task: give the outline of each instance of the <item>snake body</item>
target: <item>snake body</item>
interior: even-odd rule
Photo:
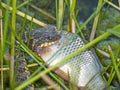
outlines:
[[[16,84],[17,86],[21,84],[26,80],[29,78],[30,74],[29,69],[28,71],[27,63],[24,57],[24,53],[20,53],[19,57],[18,58],[17,60],[16,58],[16,70],[17,68],[16,73]],[[23,89],[25,90],[34,90],[34,86],[32,84],[28,85],[28,86]]]
[[[54,65],[63,59],[67,56],[71,54],[77,50],[77,49],[82,48],[85,44],[84,42],[77,34],[69,33],[65,31],[61,31],[57,30],[54,26],[52,26],[49,25],[45,27],[40,29],[41,30],[33,30],[30,36],[30,43],[29,48],[31,49],[37,54],[41,57],[42,57],[48,66],[50,66]],[[58,76],[59,75],[65,79],[64,75],[70,76],[70,82],[74,84],[80,88],[80,89],[87,90],[106,90],[106,85],[99,72],[102,68],[102,66],[99,61],[95,54],[89,49],[86,50],[73,57],[63,64],[61,66],[57,67],[60,72],[61,71],[66,74],[61,74],[59,71]],[[27,72],[27,75],[22,79],[27,78],[26,76],[29,76]],[[56,72],[57,68],[56,70],[53,70]],[[27,37],[26,40],[27,42]],[[19,77],[18,80],[19,82]],[[30,90],[32,89],[27,89]]]

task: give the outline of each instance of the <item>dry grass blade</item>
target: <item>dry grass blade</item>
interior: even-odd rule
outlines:
[[[108,58],[110,58],[110,55],[104,51],[101,50],[97,48],[96,50],[104,56]]]
[[[117,6],[111,2],[107,0],[104,0],[104,1],[113,7],[118,10],[120,10],[120,7]]]
[[[56,84],[54,85],[41,88],[37,89],[40,90],[63,90],[59,88],[57,89],[55,89],[53,88],[58,86]]]
[[[58,90],[60,89],[60,86],[53,81],[49,76],[45,74],[46,75],[41,76],[42,79],[50,86],[54,86],[55,85],[55,87],[53,87],[53,89]]]
[[[41,26],[45,26],[46,24],[36,19],[31,17],[32,16],[26,15],[24,13],[18,10],[15,12],[20,16],[24,18],[26,16],[26,19],[30,21],[32,20],[33,22],[34,23]],[[2,7],[7,8],[7,5],[5,3],[1,3]],[[13,8],[9,6],[10,11],[14,10],[13,9]]]
[[[120,0],[118,0],[119,6],[120,8]]]
[[[32,63],[34,64],[28,64],[27,66],[28,68],[38,66],[38,64],[36,63]],[[0,68],[0,72],[2,70],[7,71],[5,70],[9,70],[9,68],[7,66],[6,68],[4,67],[2,68]]]
[[[0,42],[1,40],[0,44],[1,42],[0,49],[1,47],[0,57],[1,61],[0,59],[1,67],[1,90],[5,90],[3,88],[3,51],[2,53],[3,49],[3,35],[2,22],[2,18],[0,20]],[[2,17],[2,11],[0,8],[0,17]]]
[[[55,20],[57,19],[48,13],[39,8],[32,4],[30,6],[39,12],[48,17],[54,20]]]

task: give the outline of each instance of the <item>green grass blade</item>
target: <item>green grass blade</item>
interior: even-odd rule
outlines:
[[[64,0],[56,0],[56,23],[57,29],[61,30],[62,26],[63,18],[64,14],[63,16],[64,12]]]
[[[109,29],[108,31],[116,36],[120,38],[120,30],[119,32],[120,28],[120,27],[116,30],[117,29],[113,30]]]
[[[47,17],[51,18],[52,20],[56,20],[56,18],[52,16],[52,15],[47,12],[46,12],[40,8],[39,8],[32,4],[30,4],[31,7],[40,13],[46,16]]]
[[[90,37],[90,41],[92,41],[94,38],[97,27],[100,14],[99,12],[94,19],[93,25]],[[101,8],[103,1],[104,0],[99,0],[98,3],[97,9],[98,11],[100,7]]]
[[[0,51],[1,49],[0,53],[0,57],[1,71],[1,84],[0,89],[3,90],[4,90],[4,86],[3,88],[4,84],[3,86],[4,82],[3,76],[4,78],[3,69],[3,65],[4,61],[3,63],[3,57],[5,49],[5,44],[6,46],[5,42],[6,44],[5,40],[6,42],[6,37],[8,29],[8,25],[9,21],[8,23],[9,18],[8,20],[9,14],[9,9],[7,6],[6,8],[4,21],[4,25],[2,29],[2,19],[1,17],[0,24],[0,35],[1,33],[0,38],[1,38],[0,43]],[[11,4],[10,3],[10,0],[7,0],[7,5]],[[2,12],[1,10],[1,14],[2,16]],[[1,6],[1,1],[0,4]],[[1,9],[2,11],[2,8]]]
[[[120,53],[120,44],[119,47],[116,52],[115,58],[118,58]]]
[[[100,7],[92,13],[89,17],[83,24],[80,28],[81,29],[77,29],[79,30],[75,33],[78,33],[82,31],[82,30],[94,17],[98,14],[105,3],[106,2],[102,3],[101,7]],[[84,36],[81,35],[83,34],[81,33],[80,34],[84,40]]]
[[[24,6],[24,5],[28,5],[26,4],[30,3],[31,0],[27,0],[21,4],[18,6],[17,5],[17,9],[18,9]]]
[[[75,22],[77,29],[77,34],[79,32],[81,37],[84,38],[85,38],[83,33],[82,32],[81,28],[78,22],[77,21],[76,16],[73,14],[72,16]]]
[[[71,12],[74,12],[76,5],[76,0],[70,0],[71,4],[70,8]]]
[[[113,66],[110,72],[110,73],[107,84],[109,88],[110,86],[110,85],[115,75],[114,69]]]
[[[29,28],[30,28],[28,36],[27,40],[28,38],[27,42],[27,46],[31,45],[30,44],[30,37],[31,35],[33,22],[32,23],[33,19],[32,17],[32,20],[31,20]],[[35,15],[31,16],[34,17],[34,16]]]
[[[104,1],[116,9],[120,11],[120,7],[119,7],[111,2],[107,0],[104,0]]]
[[[14,81],[14,58],[15,52],[14,54],[15,48],[14,50],[15,45],[14,47],[15,43],[15,37],[13,33],[11,31],[11,50],[10,55],[11,53],[10,58],[10,89],[13,90],[14,88],[14,83],[13,85]],[[12,9],[13,7],[12,14],[12,26],[11,24],[12,29],[10,30],[15,31],[16,19],[16,0],[12,0]]]
[[[76,32],[75,27],[75,22],[73,18],[73,15],[75,15],[75,12],[76,0],[70,0],[70,4],[69,15],[69,22],[70,32],[76,33],[74,32]]]
[[[120,81],[120,72],[118,67],[117,60],[114,55],[110,46],[108,46],[111,58],[113,66],[114,66],[114,69],[117,76],[119,83]]]
[[[0,59],[1,71],[1,83],[0,87],[2,87],[0,89],[3,90],[4,90],[3,83],[4,81],[3,76],[4,78],[3,73],[3,50],[4,52],[3,45],[3,41],[4,43],[3,39],[3,35],[2,22],[2,17],[0,20],[0,40],[1,38],[0,43],[0,51],[1,49],[0,54]],[[2,16],[2,10],[0,8],[0,16]]]
[[[20,35],[21,40],[22,39],[25,28],[26,23],[27,19],[26,17],[27,17],[29,7],[30,1],[31,0],[28,0],[28,2],[25,12],[25,16],[23,21],[21,30]],[[33,21],[33,18],[30,20]]]
[[[65,5],[66,3],[68,10],[70,7],[69,0],[65,0]]]

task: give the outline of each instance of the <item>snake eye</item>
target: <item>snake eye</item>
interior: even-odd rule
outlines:
[[[50,40],[54,39],[50,36],[47,38]]]
[[[60,36],[57,36],[53,39],[58,40],[60,39]]]

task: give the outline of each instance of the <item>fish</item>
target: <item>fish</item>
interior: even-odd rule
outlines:
[[[48,66],[49,67],[53,66],[54,65],[59,62],[67,56],[71,54],[80,48],[81,48],[86,44],[84,40],[78,35],[74,33],[66,32],[68,31],[60,30],[56,29],[56,27],[51,25],[48,25],[43,28],[36,30],[32,30],[32,32],[30,36],[30,48],[43,59]],[[103,70],[103,67],[98,58],[96,54],[90,49],[90,48],[83,51],[62,64],[54,70],[52,70],[64,79],[70,81],[70,83],[74,84],[82,90],[106,90],[107,86],[100,73],[101,70]]]

